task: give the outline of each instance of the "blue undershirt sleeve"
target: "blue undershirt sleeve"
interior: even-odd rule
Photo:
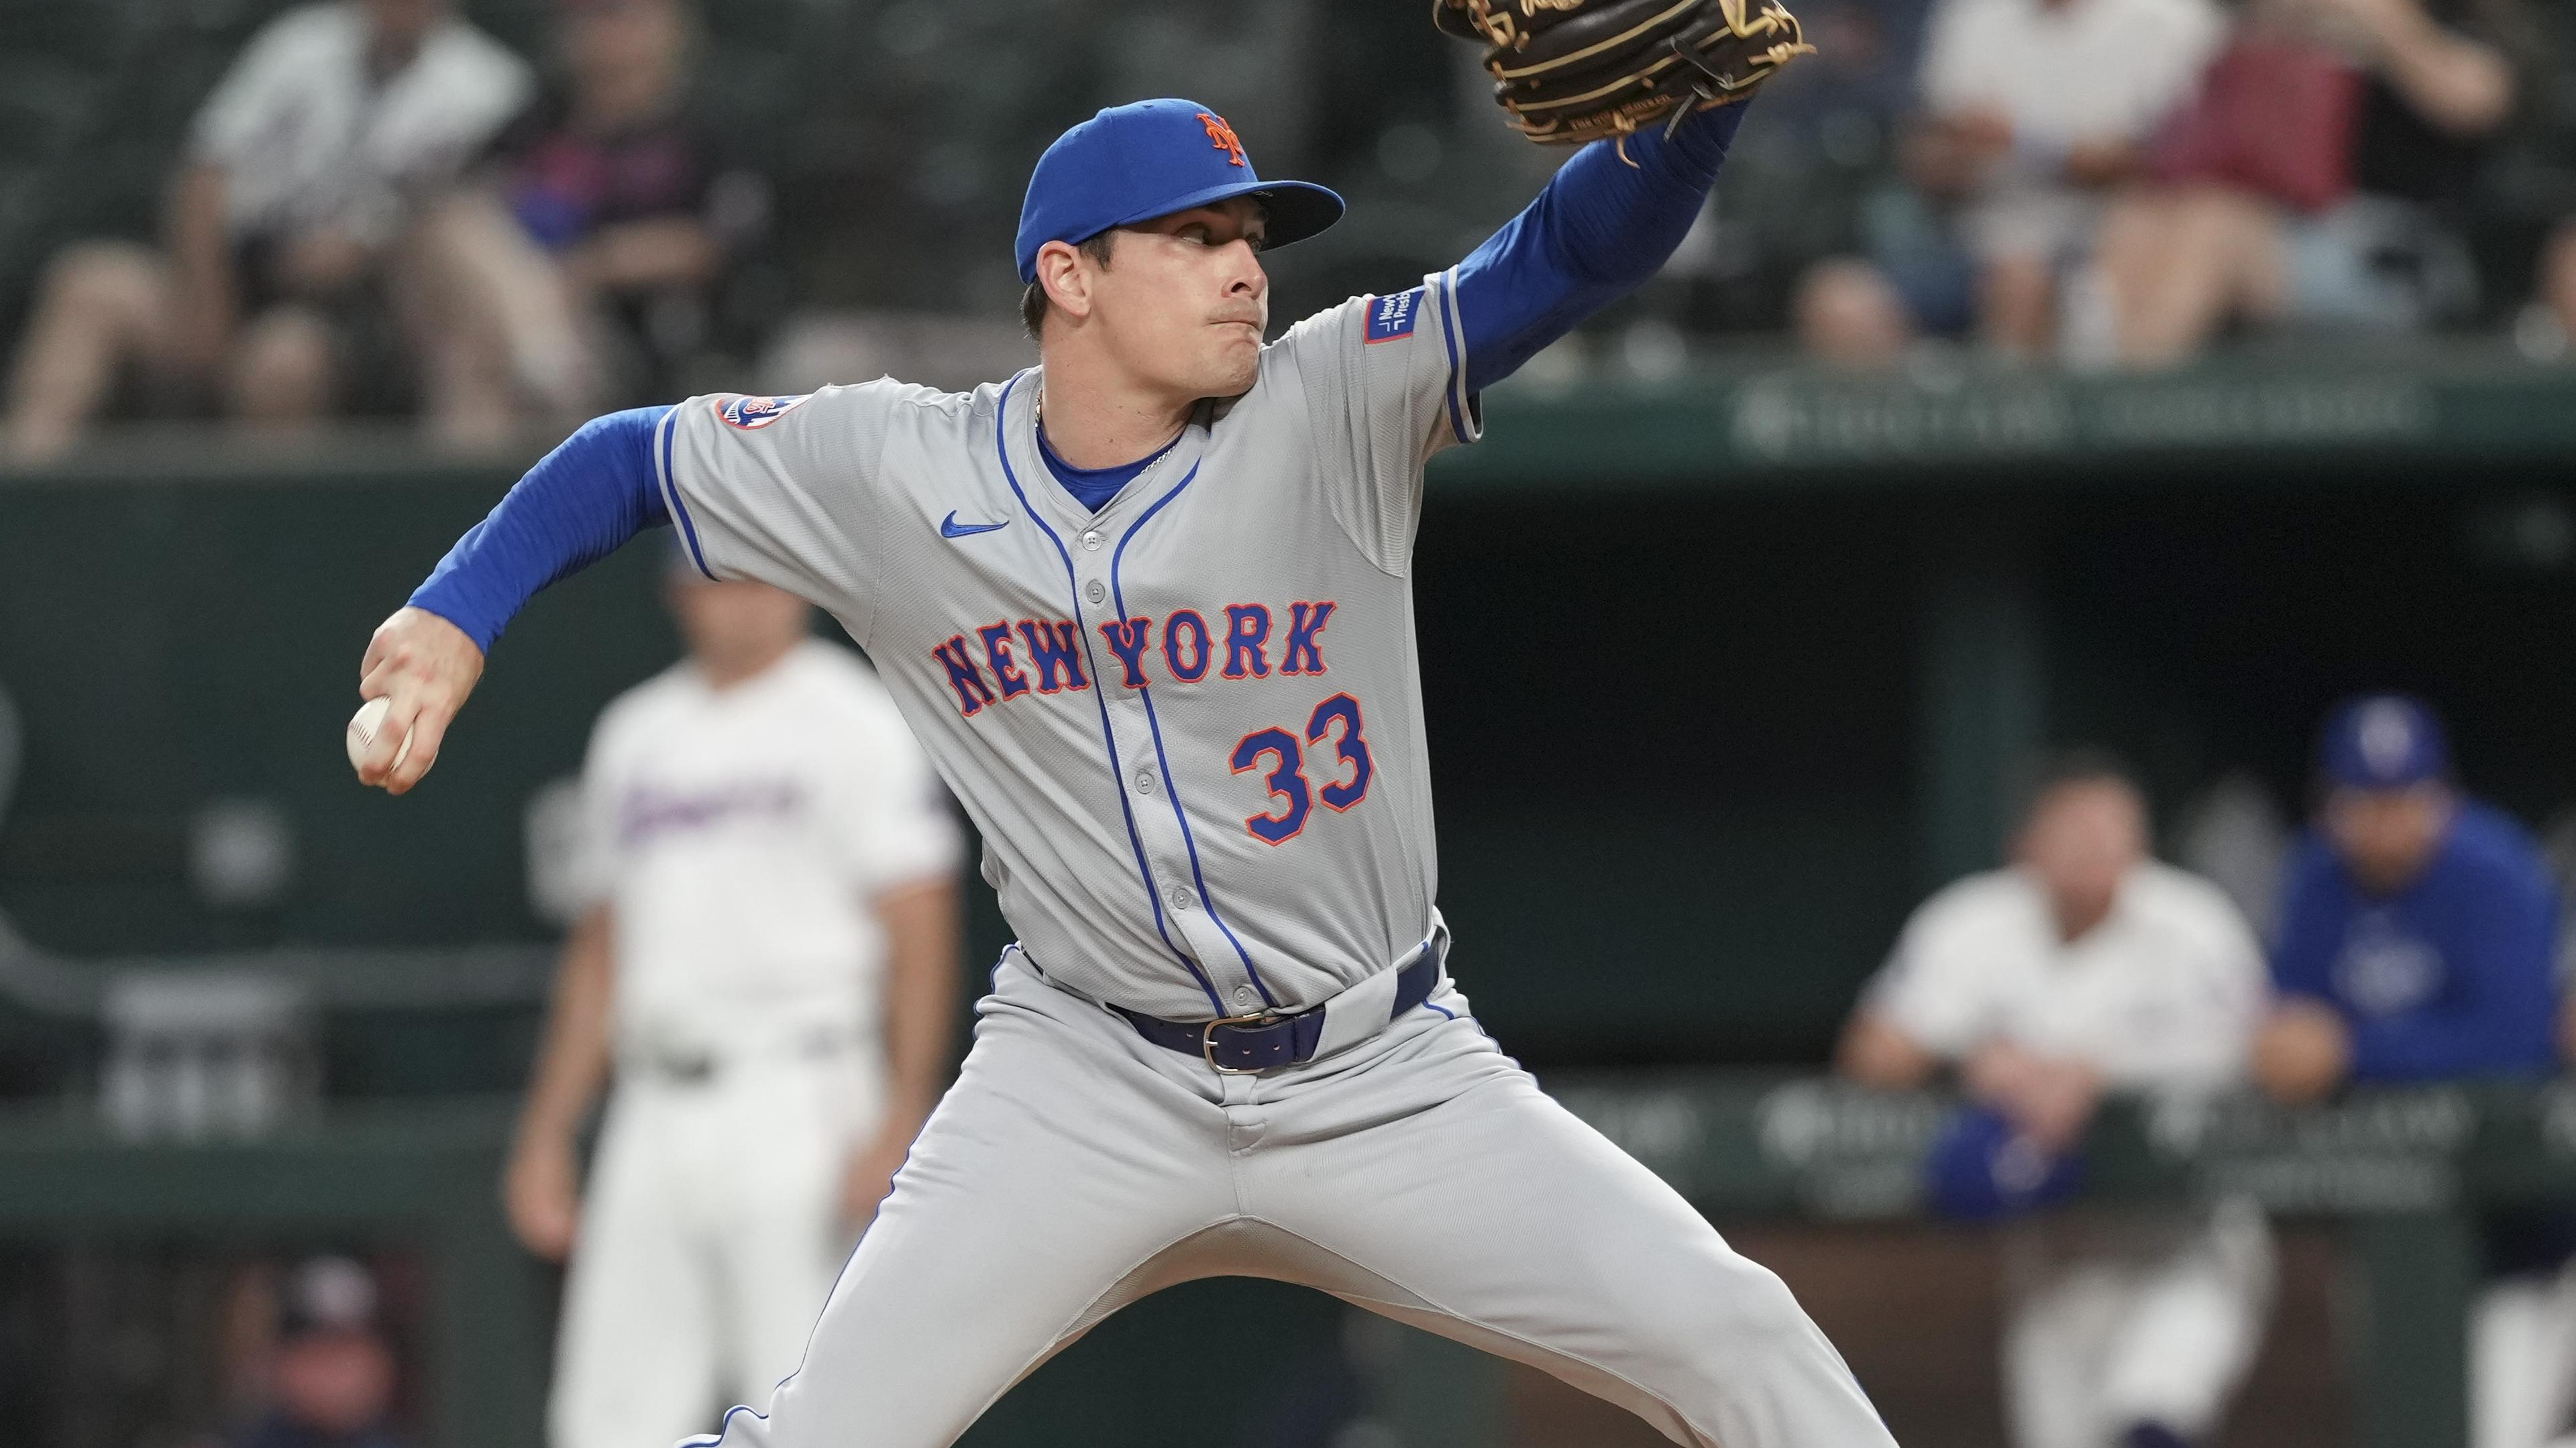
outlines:
[[[1627,137],[1623,161],[1618,144],[1595,141],[1568,160],[1529,206],[1457,265],[1455,289],[1465,349],[1466,386],[1475,393],[1501,380],[1595,312],[1641,285],[1665,263],[1697,218],[1750,101],[1694,114],[1669,138],[1659,127]]]
[[[670,522],[653,459],[653,437],[671,407],[626,410],[592,419],[530,469],[483,521],[465,533],[408,601],[457,625],[486,653],[516,612],[543,587],[609,554],[640,531]]]

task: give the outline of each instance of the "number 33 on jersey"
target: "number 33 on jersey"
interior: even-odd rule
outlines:
[[[1319,703],[1306,721],[1302,744],[1330,745],[1345,770],[1318,791],[1305,779],[1300,735],[1275,725],[1254,730],[1236,744],[1227,763],[1235,774],[1259,771],[1266,755],[1270,766],[1263,779],[1278,808],[1245,819],[1250,835],[1274,846],[1301,833],[1317,797],[1335,811],[1349,810],[1366,796],[1373,769],[1357,699],[1339,692]],[[1184,607],[1159,622],[1149,617],[1106,620],[1096,626],[1120,687],[1141,690],[1151,686],[1147,657],[1175,684],[1197,684],[1213,674],[1226,681],[1268,677],[1272,610],[1261,604],[1232,604],[1225,607],[1223,644],[1215,643],[1205,614]],[[1031,694],[1048,695],[1091,687],[1073,620],[1021,620],[978,627],[972,639],[956,634],[933,649],[963,716]],[[1327,671],[1319,639],[1337,606],[1334,601],[1300,601],[1290,604],[1279,675],[1322,675]]]

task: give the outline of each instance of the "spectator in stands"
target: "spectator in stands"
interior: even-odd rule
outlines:
[[[1926,0],[1809,0],[1796,12],[1817,51],[1764,86],[1762,123],[1732,148],[1706,215],[1668,264],[1658,285],[1688,329],[1720,332],[1777,331],[1789,324],[1800,278],[1812,263],[1860,248],[1871,201],[1886,188],[1888,168],[1915,110],[1915,78],[1927,8]]]
[[[2524,30],[2509,0],[2254,0],[2241,33],[2197,104],[2199,131],[2174,175],[2125,199],[2105,224],[2101,269],[2116,321],[2118,356],[2149,367],[2188,360],[2229,322],[2297,323],[2404,333],[2463,315],[2476,304],[2476,279],[2456,225],[2471,197],[2486,139],[2506,120],[2517,93],[2509,40]]]
[[[63,252],[48,270],[11,377],[0,449],[30,461],[54,457],[74,443],[131,367],[165,405],[210,399],[246,422],[283,426],[314,421],[395,354],[382,289],[387,261],[424,191],[445,184],[523,102],[530,84],[525,65],[438,0],[338,0],[288,11],[259,32],[200,111],[168,200],[163,252],[121,242],[84,242]]]
[[[2279,1000],[2256,1042],[2255,1074],[2267,1092],[2288,1105],[2314,1104],[2345,1084],[2545,1076],[2554,1069],[2556,893],[2538,846],[2516,822],[2457,790],[2443,728],[2424,704],[2398,695],[2373,695],[2347,702],[2329,716],[2319,752],[2326,793],[2317,826],[2291,864],[2273,969]],[[2556,1214],[2490,1219],[2485,1237],[2493,1281],[2477,1302],[2470,1335],[2472,1442],[2479,1448],[2538,1448],[2560,1427],[2571,1405],[2576,1298],[2561,1267],[2571,1244],[2570,1222]]]
[[[607,407],[669,392],[668,364],[697,345],[705,332],[709,290],[728,251],[762,211],[758,181],[727,168],[719,132],[688,92],[694,24],[683,0],[562,0],[564,79],[506,131],[475,185],[442,207],[426,232],[425,279],[430,285],[429,418],[434,435],[458,444],[490,443],[529,421],[568,427]]]
[[[347,1258],[328,1257],[309,1260],[292,1273],[281,1296],[278,1340],[266,1382],[269,1410],[230,1442],[230,1448],[399,1448],[386,1420],[398,1374],[392,1352],[376,1328],[376,1284],[363,1266]]]
[[[1926,115],[1906,138],[1902,161],[1917,195],[1912,203],[1881,206],[1866,262],[1846,258],[1818,265],[1804,282],[1795,309],[1805,345],[1827,359],[1854,364],[1883,363],[1911,334],[1976,332],[1989,344],[2020,355],[2050,351],[2060,323],[2060,279],[2087,254],[2106,189],[2133,174],[2149,130],[2185,93],[2224,30],[2212,0],[1937,0],[1919,83]],[[1936,221],[1926,206],[1952,213]]]
[[[2239,912],[2214,885],[2150,858],[2144,799],[2114,762],[2076,754],[2044,770],[2024,812],[2011,867],[1958,881],[1918,908],[1848,1027],[1838,1056],[1842,1073],[1874,1088],[1920,1088],[1945,1069],[2042,1156],[2062,1155],[2083,1134],[2106,1090],[2203,1093],[2239,1083],[2264,994],[2261,950]],[[2006,1238],[2012,1302],[2003,1345],[2009,1419],[2021,1448],[2168,1448],[2204,1440],[2253,1356],[2268,1307],[2273,1265],[2268,1229],[2250,1209],[2232,1203],[2215,1210],[2088,1218],[2077,1231],[2036,1222]]]

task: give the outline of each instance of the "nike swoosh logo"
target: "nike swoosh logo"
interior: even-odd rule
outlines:
[[[959,524],[956,512],[952,511],[941,523],[939,531],[944,538],[955,539],[996,530],[1006,526],[1010,520],[1006,519],[997,522],[974,524]]]

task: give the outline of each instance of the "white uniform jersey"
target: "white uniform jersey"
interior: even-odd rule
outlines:
[[[1967,877],[1936,894],[1916,911],[1868,996],[1871,1007],[1926,1049],[1956,1060],[1990,1039],[2004,1039],[2043,1055],[2087,1061],[2114,1087],[2133,1090],[2207,1090],[2240,1082],[2265,998],[2266,974],[2260,947],[2232,902],[2212,883],[2152,860],[2128,874],[2106,919],[2074,942],[2063,941],[2041,885],[2018,868]]]
[[[686,661],[619,697],[599,719],[583,777],[585,883],[612,908],[615,930],[614,1031],[622,1051],[733,1053],[821,1033],[872,1044],[879,1024],[884,941],[871,902],[888,888],[953,872],[961,846],[945,796],[882,686],[846,651],[818,640],[805,642],[764,672],[719,691]]]
[[[676,407],[656,441],[666,501],[687,546],[712,577],[764,579],[820,603],[859,640],[985,840],[984,871],[1030,958],[1060,984],[1132,1009],[1178,1020],[1310,1006],[1387,967],[1431,933],[1437,869],[1408,570],[1426,460],[1444,445],[1475,436],[1448,275],[1398,296],[1355,299],[1303,321],[1262,352],[1257,383],[1243,397],[1204,406],[1175,445],[1095,514],[1053,479],[1035,441],[1039,369],[961,396],[885,380],[792,398],[700,397]]]

